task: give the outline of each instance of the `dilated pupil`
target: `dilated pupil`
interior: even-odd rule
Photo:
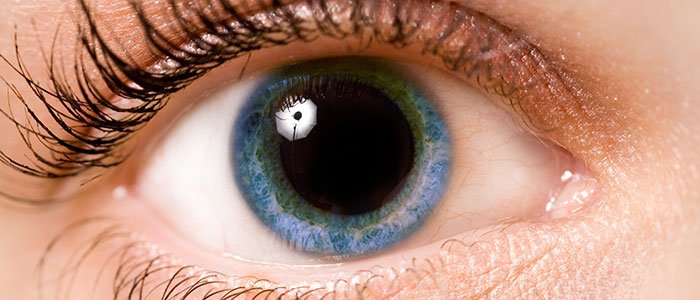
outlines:
[[[304,138],[292,140],[280,138],[280,151],[283,168],[289,180],[298,193],[307,201],[317,207],[333,213],[349,215],[366,213],[375,210],[391,199],[401,189],[404,180],[413,166],[414,160],[414,145],[413,136],[408,122],[401,111],[390,98],[377,88],[347,79],[334,79],[332,80],[318,80],[307,86],[295,89],[287,96],[297,99],[310,99],[316,106],[316,124],[308,135]],[[293,116],[297,121],[301,119],[302,113],[297,111]]]

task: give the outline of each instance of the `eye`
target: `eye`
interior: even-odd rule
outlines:
[[[429,66],[365,57],[342,57],[293,63],[264,71],[221,88],[184,115],[145,158],[134,183],[134,196],[181,236],[208,252],[221,253],[246,261],[301,264],[326,263],[392,252],[397,248],[414,248],[507,219],[529,218],[547,214],[547,206],[559,205],[596,187],[562,177],[563,173],[585,178],[585,168],[563,150],[543,141],[527,130],[520,120],[481,93],[452,76]],[[565,187],[574,192],[559,193]]]
[[[522,36],[481,13],[452,3],[413,1],[334,1],[330,7],[323,2],[260,2],[231,5],[225,1],[193,9],[167,0],[166,19],[134,5],[133,16],[143,28],[143,40],[134,43],[142,52],[116,47],[100,38],[103,28],[86,12],[90,27],[80,31],[88,66],[100,69],[95,81],[89,74],[77,75],[78,90],[58,79],[53,90],[68,113],[55,114],[53,122],[63,126],[64,117],[77,125],[57,131],[77,139],[60,140],[48,126],[35,135],[50,154],[35,157],[36,165],[10,160],[9,166],[49,177],[59,174],[91,175],[82,171],[119,166],[113,177],[91,181],[109,189],[116,183],[111,199],[119,200],[99,205],[113,215],[137,235],[138,247],[125,246],[129,258],[160,257],[161,249],[213,271],[233,261],[229,274],[283,281],[307,275],[314,279],[348,278],[342,267],[354,272],[385,263],[391,271],[405,257],[425,258],[429,251],[440,261],[440,245],[457,236],[474,235],[510,224],[525,225],[527,221],[554,220],[583,208],[598,188],[583,164],[564,148],[586,158],[607,148],[594,148],[613,139],[603,133],[594,143],[576,134],[598,132],[591,123],[601,118],[595,102],[584,102],[575,79],[549,61]],[[547,226],[519,226],[529,231],[514,238],[525,247],[494,247],[505,251],[482,250],[517,258],[530,244],[529,234]],[[507,261],[478,263],[485,267],[520,269],[522,264],[509,265]],[[178,269],[170,279],[178,281],[182,263],[168,259],[166,270]],[[511,244],[511,235],[487,242]],[[313,265],[298,274],[287,274],[301,265]],[[154,53],[153,61],[140,60],[143,53]],[[86,181],[75,180],[82,193]],[[133,151],[128,162],[123,154]],[[148,261],[144,275],[153,267]],[[172,27],[160,24],[170,19]]]

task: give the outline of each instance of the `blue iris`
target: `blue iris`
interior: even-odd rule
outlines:
[[[345,58],[307,62],[288,66],[275,71],[258,85],[247,99],[234,127],[233,165],[238,186],[253,212],[278,236],[296,249],[310,254],[328,257],[346,257],[364,255],[385,249],[399,242],[418,229],[432,212],[441,199],[447,182],[450,168],[450,151],[451,145],[446,124],[425,93],[391,67],[376,59]],[[331,81],[336,77],[371,86],[386,94],[401,111],[409,124],[415,148],[413,166],[397,192],[379,208],[365,213],[352,215],[336,214],[321,209],[309,203],[293,187],[283,169],[278,145],[280,137],[275,126],[275,113],[279,108],[282,95],[306,82],[320,78]]]

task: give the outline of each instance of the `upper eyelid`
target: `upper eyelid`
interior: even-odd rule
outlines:
[[[87,80],[87,74],[77,74],[80,88],[71,90],[67,80],[60,77],[54,78],[56,97],[73,115],[73,121],[84,128],[103,133],[100,137],[85,135],[93,143],[82,141],[83,149],[48,149],[53,153],[65,152],[83,155],[84,162],[66,170],[63,164],[43,157],[43,173],[37,173],[39,177],[72,176],[92,167],[110,167],[118,164],[126,157],[105,141],[105,135],[118,143],[125,143],[133,132],[145,124],[164,106],[168,96],[227,60],[247,54],[255,50],[312,38],[317,35],[340,37],[356,35],[367,29],[374,30],[374,38],[398,47],[421,42],[424,52],[441,57],[449,69],[462,70],[466,76],[475,76],[479,84],[489,91],[509,98],[522,87],[522,64],[512,67],[512,59],[528,57],[523,65],[530,68],[530,79],[544,80],[540,64],[547,65],[537,50],[514,32],[480,13],[456,4],[428,5],[421,1],[357,1],[358,5],[352,12],[360,16],[352,19],[354,25],[348,30],[329,21],[330,16],[325,7],[310,5],[306,3],[285,5],[281,7],[264,7],[267,11],[276,9],[275,22],[261,22],[246,16],[238,10],[250,11],[250,7],[228,7],[228,18],[216,15],[217,21],[228,19],[228,26],[209,19],[205,13],[194,11],[195,21],[202,27],[193,32],[179,20],[170,21],[181,33],[173,35],[160,30],[159,23],[154,23],[145,10],[135,3],[134,10],[144,31],[152,33],[139,44],[151,51],[164,62],[177,62],[174,68],[154,68],[123,54],[126,50],[114,45],[86,1],[80,0],[87,23],[80,27],[82,46],[90,59],[75,61],[83,69],[97,68],[102,75],[99,81]],[[302,17],[307,10],[316,13],[307,21],[318,28],[303,28],[292,26],[292,19]],[[391,5],[379,6],[369,11],[362,5],[379,5],[387,2],[403,7],[413,8],[413,14],[401,14],[391,10]],[[112,100],[111,95],[132,100],[129,107],[121,107]],[[60,143],[60,132],[48,132],[53,135],[44,138],[50,144]],[[394,15],[395,24],[380,23],[385,14]],[[527,110],[520,101],[511,101],[511,105],[522,111]],[[124,119],[114,118],[121,110],[130,111]],[[55,66],[50,72],[57,74],[67,66]],[[422,27],[427,18],[438,26]],[[56,115],[54,122],[65,122],[65,116]],[[47,104],[47,109],[58,112],[62,109]],[[207,0],[213,6],[227,1]],[[441,9],[450,19],[435,13]],[[41,124],[46,121],[35,118],[34,122]],[[500,63],[500,70],[494,70],[495,63]],[[31,78],[29,73],[19,73],[26,78]],[[284,39],[277,39],[275,35],[281,33]],[[190,41],[183,43],[183,33]],[[105,150],[93,155],[96,148]],[[106,85],[110,93],[101,92]],[[462,42],[460,47],[453,46],[457,42]],[[166,22],[161,17],[157,22]],[[335,1],[321,1],[327,4]],[[221,47],[222,42],[228,47]]]

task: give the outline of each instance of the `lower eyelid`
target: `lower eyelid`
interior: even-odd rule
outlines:
[[[103,212],[116,216],[120,224],[139,224],[138,229],[125,225],[120,237],[129,237],[119,242],[110,244],[99,251],[117,258],[124,246],[136,242],[137,246],[126,258],[131,262],[130,271],[122,275],[132,279],[146,271],[146,266],[135,262],[147,262],[157,255],[164,255],[152,268],[167,266],[164,273],[156,272],[147,278],[145,290],[167,281],[181,266],[196,265],[186,274],[196,276],[176,288],[181,291],[191,287],[200,277],[214,275],[209,270],[221,272],[234,277],[215,275],[214,279],[223,281],[216,288],[225,290],[247,286],[253,294],[265,289],[272,289],[282,286],[305,287],[298,290],[308,291],[307,287],[319,288],[318,293],[327,293],[328,286],[351,293],[361,290],[368,295],[391,295],[414,292],[410,287],[419,288],[421,293],[431,292],[446,295],[447,291],[461,291],[459,298],[476,297],[488,295],[511,295],[516,298],[523,291],[540,294],[567,296],[578,287],[565,287],[557,292],[556,287],[569,280],[579,283],[597,284],[596,278],[612,278],[618,281],[625,279],[622,273],[635,266],[624,257],[606,260],[612,242],[619,241],[616,249],[626,248],[631,231],[615,231],[606,227],[626,221],[615,216],[618,211],[605,206],[615,202],[605,201],[570,219],[534,223],[514,222],[463,234],[454,238],[397,254],[382,255],[372,259],[328,266],[322,268],[251,264],[247,266],[236,264],[216,253],[203,255],[200,249],[184,242],[158,220],[154,220],[153,214],[124,197],[103,206]],[[98,266],[105,265],[106,257],[91,259]],[[603,272],[611,269],[615,270],[613,276]],[[113,274],[107,272],[106,281],[110,281]],[[105,191],[105,197],[110,198],[111,191]],[[116,267],[113,259],[108,268]],[[76,249],[68,249],[63,253],[70,253]],[[59,255],[57,259],[68,259]]]
[[[412,293],[433,293],[449,298],[477,298],[493,295],[500,297],[529,297],[546,295],[557,298],[585,292],[609,296],[610,289],[635,284],[633,274],[644,262],[636,261],[635,254],[650,250],[646,245],[633,240],[637,235],[633,230],[639,221],[622,220],[616,217],[620,208],[602,205],[598,205],[577,218],[559,222],[531,224],[525,223],[503,224],[395,255],[381,256],[358,265],[348,264],[335,266],[322,273],[319,269],[274,265],[258,266],[245,272],[240,268],[230,268],[224,259],[215,255],[210,257],[194,256],[188,251],[170,254],[166,249],[181,248],[182,245],[172,245],[172,238],[150,225],[149,215],[132,215],[119,218],[94,219],[70,230],[48,251],[42,271],[43,278],[51,278],[63,272],[80,272],[78,278],[98,278],[99,286],[106,286],[95,291],[109,291],[113,280],[120,283],[119,293],[125,294],[133,287],[160,296],[168,280],[177,273],[176,281],[185,280],[179,285],[170,284],[172,291],[187,291],[205,277],[205,282],[221,281],[211,286],[199,286],[193,294],[230,289],[251,289],[249,296],[266,289],[278,289],[279,293],[290,291],[304,293],[317,288],[311,295],[323,295],[332,291],[351,297],[360,290],[364,296],[412,295]],[[68,287],[71,276],[58,276],[59,280],[43,286],[44,292],[50,292],[62,285],[64,292],[78,292],[78,287]],[[273,277],[262,276],[260,267],[270,274],[278,274]],[[139,229],[119,224],[141,224]],[[116,211],[129,211],[114,203]],[[81,259],[82,265],[74,265],[77,257]],[[123,267],[122,273],[116,275],[117,267]],[[67,266],[76,266],[76,269],[61,269]],[[632,243],[636,243],[637,247],[629,248]],[[94,249],[85,248],[92,244]]]

